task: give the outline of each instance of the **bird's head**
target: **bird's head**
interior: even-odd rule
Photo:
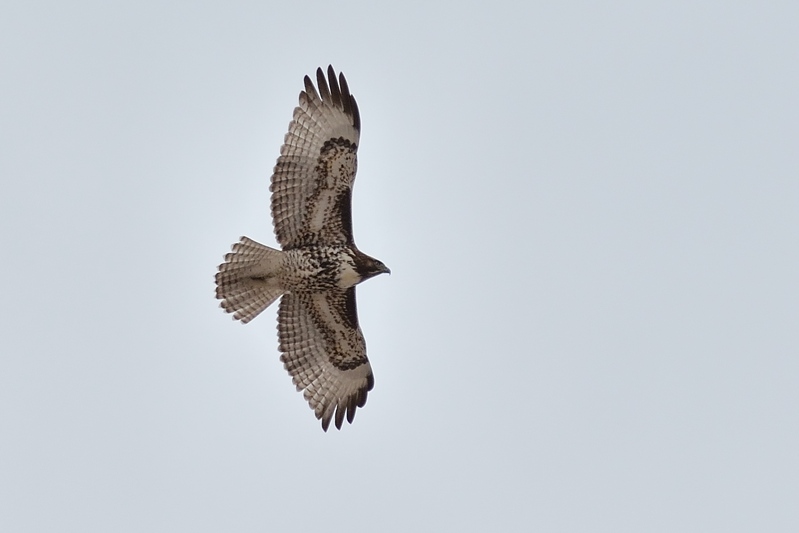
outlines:
[[[365,280],[383,273],[391,274],[391,270],[382,262],[376,259],[361,253],[360,252],[356,261],[358,273],[362,276],[362,280]]]
[[[387,274],[391,274],[390,270],[385,264],[380,261],[375,259],[374,261],[375,273],[374,275],[377,275],[385,273]]]

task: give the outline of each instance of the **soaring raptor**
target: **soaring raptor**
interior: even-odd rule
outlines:
[[[391,272],[383,263],[359,251],[354,242],[351,215],[351,196],[356,171],[360,124],[359,110],[342,73],[338,77],[330,65],[326,78],[321,68],[316,72],[318,92],[308,75],[304,79],[305,90],[301,92],[271,179],[271,210],[276,237],[283,251],[264,246],[244,236],[233,246],[216,273],[216,297],[221,300],[221,307],[243,323],[247,323],[282,296],[278,313],[279,348],[282,362],[326,431],[333,417],[339,430],[345,417],[352,424],[357,407],[363,407],[374,382],[363,335],[358,322],[355,285],[378,274]]]

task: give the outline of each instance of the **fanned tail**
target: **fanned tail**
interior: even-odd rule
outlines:
[[[279,281],[279,274],[282,267],[283,252],[258,243],[246,237],[241,237],[240,242],[233,244],[231,252],[225,255],[225,262],[221,264],[215,277],[216,283],[216,298],[222,300],[220,305],[227,313],[234,313],[232,317],[246,324],[258,315],[285,292]]]

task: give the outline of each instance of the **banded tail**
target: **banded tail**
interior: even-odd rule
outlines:
[[[216,283],[216,298],[222,300],[220,305],[227,313],[234,313],[232,317],[246,324],[258,315],[285,292],[280,285],[278,276],[282,267],[283,252],[258,243],[246,237],[241,237],[240,241],[232,246],[232,251],[224,256],[225,262],[219,265],[219,270],[215,277]]]

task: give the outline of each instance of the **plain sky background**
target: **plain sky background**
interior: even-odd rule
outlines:
[[[578,2],[5,2],[0,17],[0,236],[5,301],[0,312],[0,530],[7,532],[261,532],[265,531],[418,532],[796,532],[799,524],[799,2],[674,1]],[[393,269],[359,288],[359,311],[377,383],[353,425],[325,434],[278,360],[274,307],[246,327],[232,321],[214,298],[213,273],[240,234],[273,245],[267,184],[305,76],[330,63],[346,74],[364,120],[353,206],[357,245]]]

